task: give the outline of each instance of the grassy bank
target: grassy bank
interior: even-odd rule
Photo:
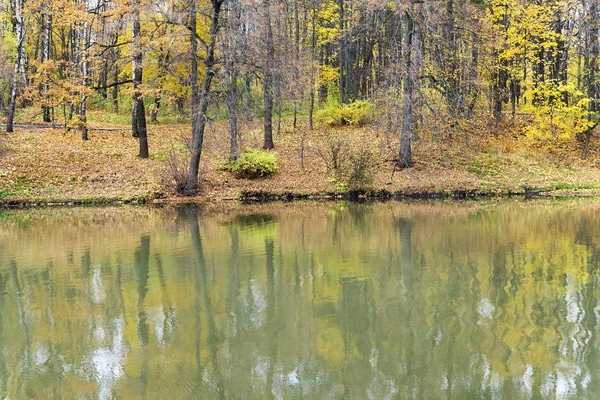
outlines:
[[[189,130],[188,125],[150,126],[149,131],[151,158],[143,161],[137,157],[137,143],[124,127],[123,131],[91,131],[90,140],[85,142],[80,139],[78,132],[37,128],[18,129],[13,134],[0,134],[0,204],[7,206],[70,204],[104,204],[123,203],[243,200],[278,200],[364,197],[365,193],[352,190],[335,177],[323,155],[323,140],[332,134],[332,128],[324,128],[311,132],[283,130],[275,139],[279,168],[274,176],[258,179],[238,179],[222,169],[226,161],[228,146],[227,127],[215,124],[207,131],[201,169],[203,190],[199,197],[181,198],[174,193],[169,160],[179,158],[185,163]],[[471,136],[469,140],[439,141],[423,139],[414,143],[415,168],[393,171],[397,139],[371,127],[361,128],[338,128],[334,133],[374,147],[378,150],[376,171],[366,195],[384,199],[410,197],[459,197],[550,194],[555,195],[600,194],[600,148],[594,146],[587,161],[579,160],[579,142],[563,143],[559,147],[542,147],[526,138],[510,134]],[[253,123],[243,127],[242,148],[260,147],[262,140],[260,123]]]

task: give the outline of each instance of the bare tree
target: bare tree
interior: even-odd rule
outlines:
[[[192,151],[189,172],[187,182],[187,188],[188,192],[196,192],[200,183],[198,182],[200,161],[203,147],[204,132],[207,119],[206,114],[208,107],[211,81],[214,75],[215,59],[215,50],[217,42],[220,13],[225,0],[211,0],[212,11],[211,16],[211,22],[205,60],[205,72],[202,86],[200,90],[198,83],[198,53],[197,44],[198,40],[197,29],[197,0],[190,0],[190,22],[189,27],[190,31],[191,73],[190,77],[192,86]]]
[[[270,0],[263,0],[262,4],[263,8],[265,29],[265,36],[264,40],[266,55],[264,59],[263,71],[264,77],[264,141],[263,148],[269,150],[274,148],[273,137],[272,119],[273,115],[274,84],[274,78],[272,64],[275,51],[273,32],[271,21],[271,11]]]
[[[586,72],[584,82],[587,89],[587,95],[590,100],[588,106],[590,120],[593,114],[598,111],[598,101],[600,97],[600,85],[598,82],[598,58],[600,54],[599,34],[600,30],[600,5],[598,0],[591,0],[589,4],[588,30],[589,44],[586,48],[585,55],[585,68]],[[582,155],[582,159],[586,159],[588,154],[591,137],[593,129],[597,124],[592,125],[594,126],[588,128],[585,135],[585,141]]]
[[[241,5],[239,0],[230,0],[229,6],[227,12],[227,32],[222,40],[224,57],[225,57],[224,68],[225,75],[224,78],[226,89],[226,102],[229,116],[230,138],[229,161],[237,160],[239,153],[238,133],[239,107],[239,95],[238,86],[239,69],[241,62],[240,58],[241,16]]]
[[[422,44],[420,20],[421,6],[419,0],[411,0],[408,9],[405,13],[405,33],[403,43],[403,54],[405,62],[404,93],[404,99],[402,117],[402,127],[400,145],[400,150],[398,164],[399,168],[409,168],[413,166],[411,143],[416,135],[417,95],[419,88],[419,76],[422,60]]]

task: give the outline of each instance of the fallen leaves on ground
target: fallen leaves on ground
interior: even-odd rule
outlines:
[[[188,125],[149,126],[150,159],[138,159],[138,142],[126,131],[91,131],[89,141],[82,141],[79,132],[47,129],[18,129],[13,133],[0,135],[0,200],[55,200],[148,197],[175,198],[165,166],[172,152],[186,155],[190,129]],[[490,191],[516,189],[524,186],[564,189],[597,188],[600,181],[600,170],[596,169],[598,149],[593,147],[589,161],[580,161],[576,142],[561,151],[559,158],[551,152],[545,153],[531,146],[523,138],[489,137],[474,144],[460,143],[449,144],[424,138],[414,144],[415,168],[393,172],[398,138],[383,133],[372,127],[356,128],[337,128],[338,134],[361,138],[379,147],[382,159],[372,188],[391,191],[424,192],[460,189]],[[227,159],[229,139],[226,124],[212,123],[207,131],[201,165],[203,192],[200,198],[216,200],[237,198],[242,191],[265,191],[277,193],[319,194],[338,190],[333,175],[315,147],[320,136],[331,134],[331,128],[319,129],[311,132],[286,128],[274,138],[279,161],[279,171],[273,176],[256,180],[237,179],[221,168]],[[241,148],[260,148],[262,137],[260,121],[242,126]],[[304,169],[300,160],[304,134]]]

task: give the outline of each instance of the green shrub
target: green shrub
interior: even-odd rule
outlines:
[[[343,125],[358,126],[362,126],[370,122],[373,110],[373,104],[367,101],[360,100],[347,104],[340,105],[336,104],[327,106],[316,113],[317,120],[330,126],[339,126]]]
[[[278,167],[277,157],[275,153],[262,151],[255,149],[251,149],[242,153],[237,161],[233,161],[226,164],[223,169],[226,171],[232,172],[236,177],[241,178],[251,179],[268,176],[276,172]]]

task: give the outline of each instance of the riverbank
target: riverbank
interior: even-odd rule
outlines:
[[[526,138],[509,134],[504,136],[484,135],[450,143],[423,139],[414,143],[415,168],[394,172],[395,140],[372,127],[337,129],[334,134],[359,139],[379,149],[378,171],[369,190],[365,192],[348,190],[334,178],[321,151],[324,138],[332,134],[330,127],[310,132],[284,130],[274,138],[279,162],[279,171],[271,177],[256,180],[238,179],[222,169],[226,159],[228,146],[226,127],[214,124],[206,135],[201,171],[203,192],[195,197],[178,197],[172,188],[171,159],[181,159],[185,164],[189,127],[185,125],[153,126],[149,127],[150,159],[142,160],[137,157],[137,141],[129,136],[126,126],[121,130],[91,130],[89,141],[81,141],[78,132],[38,128],[18,129],[12,134],[0,134],[0,206],[100,205],[126,203],[159,203],[292,200],[299,199],[352,199],[368,197],[379,199],[424,198],[457,198],[546,195],[551,196],[600,195],[600,150],[595,143],[586,162],[579,159],[579,143],[565,143],[548,151]],[[262,139],[259,122],[244,127],[241,148],[259,147]]]

